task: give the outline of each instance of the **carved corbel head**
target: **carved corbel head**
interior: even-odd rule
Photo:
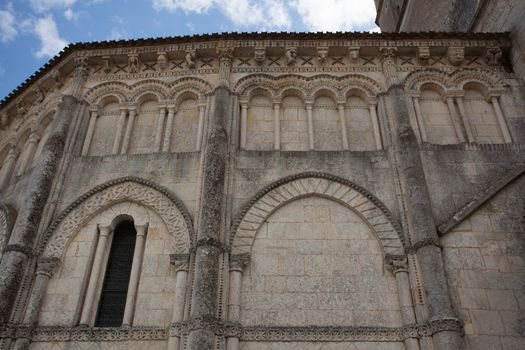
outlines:
[[[295,63],[297,56],[297,48],[293,47],[291,47],[286,49],[285,55],[287,62],[288,65]]]
[[[45,92],[40,84],[37,84],[33,90],[33,92],[36,96],[35,104],[36,103],[42,103],[45,97]]]
[[[266,59],[266,48],[264,47],[256,47],[254,50],[254,59],[258,64],[262,64]]]
[[[488,47],[486,50],[485,57],[488,65],[498,65],[501,63],[502,53],[503,53],[500,47]]]
[[[168,61],[167,57],[166,52],[162,51],[159,51],[157,54],[157,64],[160,70],[164,70],[166,69],[168,65]]]
[[[102,57],[103,63],[103,69],[104,73],[108,74],[111,73],[113,66],[112,56],[104,56]]]
[[[327,47],[318,47],[317,50],[317,54],[318,60],[320,63],[324,63],[327,60],[329,52],[329,48]]]
[[[140,63],[138,55],[139,54],[134,53],[128,55],[128,73],[139,73]]]
[[[418,57],[421,64],[428,64],[428,61],[430,57],[430,48],[427,46],[421,46],[419,47],[418,48]]]
[[[25,104],[22,99],[23,98],[19,98],[16,103],[16,108],[18,117],[19,116],[24,116],[27,111],[27,109]]]
[[[451,65],[458,66],[464,61],[465,57],[465,51],[464,47],[449,47],[447,51],[447,58]]]
[[[56,86],[57,89],[62,87],[63,85],[63,78],[58,68],[56,69],[54,69],[51,74],[51,79],[55,82]]]
[[[6,128],[9,124],[9,117],[7,113],[5,112],[0,115],[0,127],[2,128]]]
[[[380,48],[380,52],[382,55],[383,60],[394,60],[397,53],[397,48],[395,47],[382,47],[384,48]]]
[[[350,47],[348,51],[350,59],[353,61],[355,61],[359,58],[360,54],[360,47]]]
[[[197,50],[191,49],[186,51],[185,59],[186,65],[188,69],[191,69],[195,68],[195,61],[197,56],[196,51]]]

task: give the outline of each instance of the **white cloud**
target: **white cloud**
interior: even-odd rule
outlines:
[[[299,14],[303,23],[309,30],[316,31],[340,31],[367,30],[375,28],[374,21],[376,15],[376,11],[374,1],[370,0],[293,0],[292,5]]]
[[[69,21],[72,21],[77,22],[80,16],[80,13],[78,12],[73,11],[72,8],[67,8],[64,12],[63,14],[65,18]]]
[[[13,14],[12,14],[10,10],[0,10],[0,42],[6,43],[14,39],[18,33],[15,24],[15,18]]]
[[[64,48],[68,44],[65,40],[61,38],[58,32],[55,21],[53,20],[52,16],[48,16],[43,18],[38,19],[35,24],[35,33],[39,38],[41,43],[41,47],[35,54],[38,58],[47,57],[52,57]]]
[[[112,29],[112,31],[110,35],[109,35],[107,39],[110,40],[118,40],[125,39],[129,38],[129,34],[124,30],[114,29]]]
[[[181,10],[187,13],[194,12],[199,14],[207,12],[210,8],[216,8],[224,14],[231,22],[240,27],[255,26],[263,30],[269,30],[277,28],[288,28],[292,25],[288,9],[283,0],[180,0],[152,0],[154,9],[158,11],[165,10],[172,12]]]
[[[77,1],[75,0],[30,0],[31,5],[34,10],[38,12],[45,12],[50,10],[53,8],[69,8]]]

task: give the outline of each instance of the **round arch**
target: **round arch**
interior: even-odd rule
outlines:
[[[144,80],[146,81],[141,81],[134,84],[129,87],[131,91],[129,101],[139,103],[141,99],[145,96],[150,95],[155,95],[158,101],[161,101],[166,99],[169,89],[169,85],[163,82],[158,81],[154,80]]]
[[[415,92],[419,92],[422,86],[429,83],[434,84],[441,87],[445,91],[452,88],[453,84],[449,75],[442,71],[435,69],[430,68],[423,70],[415,71],[409,74],[405,79],[404,86],[409,91]]]
[[[193,229],[190,217],[182,202],[167,190],[146,180],[133,177],[124,177],[98,186],[87,192],[67,207],[47,229],[37,245],[37,252],[46,257],[54,257],[60,259],[69,242],[79,229],[93,217],[112,205],[125,201],[139,204],[149,208],[158,214],[166,226],[169,233],[172,238],[172,253],[177,254],[188,254],[194,240]]]
[[[97,85],[89,90],[85,95],[85,99],[90,105],[97,104],[105,97],[109,95],[115,96],[119,101],[119,103],[123,103],[128,101],[129,88],[126,84],[119,82],[106,82],[101,84]]]
[[[349,181],[332,175],[321,173],[308,172],[287,177],[267,186],[256,194],[243,208],[232,226],[230,239],[231,251],[233,255],[249,254],[259,228],[275,211],[294,200],[314,195],[333,200],[352,210],[362,218],[376,235],[382,247],[385,257],[405,257],[405,252],[400,228],[384,205],[374,196],[369,192]]]
[[[175,100],[179,95],[184,93],[190,91],[197,95],[200,98],[204,97],[204,96],[212,91],[212,87],[211,84],[204,80],[199,78],[190,77],[186,77],[177,80],[171,83],[169,91],[167,95],[170,100]]]

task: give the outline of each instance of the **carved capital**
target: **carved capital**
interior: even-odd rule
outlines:
[[[392,63],[395,58],[397,54],[397,48],[395,47],[383,47],[379,49],[382,56],[383,60],[392,60]]]
[[[388,270],[390,270],[393,274],[397,274],[399,272],[408,272],[408,261],[406,256],[397,256],[387,255],[385,258],[385,264]]]
[[[51,277],[60,263],[59,259],[55,257],[43,257],[38,260],[36,274],[42,274]]]
[[[170,254],[170,264],[174,266],[177,272],[180,271],[188,271],[189,269],[189,254]]]
[[[230,255],[230,259],[229,261],[230,267],[230,271],[238,271],[242,272],[247,265],[249,264],[250,260],[250,255],[246,253],[242,254]]]
[[[233,53],[234,49],[231,47],[217,47],[216,51],[217,53],[217,55],[220,61],[225,60],[229,60],[230,62],[233,58]]]
[[[87,74],[89,65],[88,56],[82,54],[75,57],[75,71],[77,76],[79,75],[83,75]]]
[[[450,63],[451,64],[457,66],[461,64],[464,61],[465,57],[465,48],[463,47],[449,47],[447,51],[447,58]]]

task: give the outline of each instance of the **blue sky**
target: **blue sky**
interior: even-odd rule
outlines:
[[[169,36],[232,31],[374,31],[378,29],[374,23],[375,9],[373,0],[158,0],[0,0],[0,100],[5,96],[69,43],[83,41],[94,41],[146,37]]]

